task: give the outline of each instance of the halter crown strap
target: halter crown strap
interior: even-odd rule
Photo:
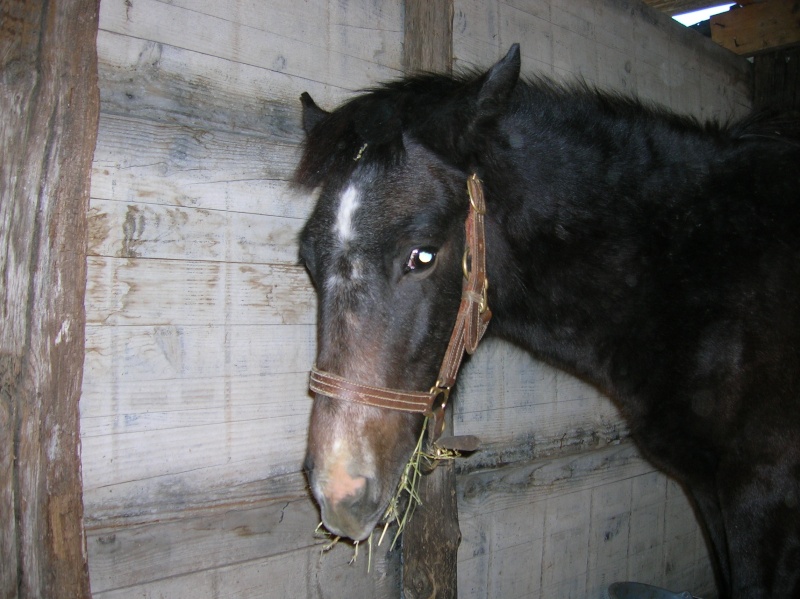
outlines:
[[[487,298],[488,280],[486,274],[484,216],[486,208],[482,185],[476,174],[472,174],[467,181],[470,205],[465,225],[466,245],[463,262],[464,280],[462,290],[462,298],[451,337],[441,365],[437,381],[429,391],[406,391],[377,386],[364,385],[312,367],[309,385],[310,391],[333,398],[383,408],[426,415],[429,419],[429,437],[432,443],[439,438],[444,428],[444,413],[465,352],[473,354],[485,332],[491,317]]]

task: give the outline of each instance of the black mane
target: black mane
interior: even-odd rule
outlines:
[[[332,172],[344,177],[352,171],[356,156],[381,165],[390,166],[404,159],[403,135],[408,135],[458,168],[467,169],[473,166],[476,154],[485,154],[486,144],[478,143],[466,148],[463,139],[478,140],[482,131],[490,129],[495,123],[494,118],[478,122],[476,131],[465,130],[465,124],[472,122],[477,109],[473,94],[485,77],[475,73],[466,73],[459,76],[424,74],[386,83],[365,91],[327,115],[309,133],[295,178],[298,183],[312,187],[319,186]],[[582,132],[593,131],[599,140],[627,135],[634,129],[648,129],[659,135],[702,137],[724,144],[749,135],[781,136],[772,119],[758,114],[736,122],[700,121],[692,116],[680,115],[634,96],[602,91],[583,82],[562,85],[544,77],[533,77],[518,82],[504,116],[524,122],[535,122],[545,136],[549,131],[562,137],[565,127]]]

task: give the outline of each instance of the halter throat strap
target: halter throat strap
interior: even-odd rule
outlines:
[[[486,208],[482,184],[475,173],[466,180],[470,205],[465,225],[466,239],[462,266],[464,274],[461,302],[454,327],[435,384],[427,391],[407,391],[361,384],[331,373],[312,367],[309,386],[311,391],[332,398],[359,403],[375,407],[422,414],[428,417],[429,427],[428,434],[431,442],[438,440],[444,429],[444,413],[465,352],[471,354],[475,351],[487,328],[491,315],[487,299],[488,281],[486,273],[484,216]]]

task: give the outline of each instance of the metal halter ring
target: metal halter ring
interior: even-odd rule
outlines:
[[[469,279],[470,273],[468,262],[471,254],[469,246],[467,246],[463,254],[462,261],[462,269],[463,275],[465,279]]]
[[[437,380],[435,385],[431,388],[429,392],[432,397],[431,404],[431,415],[433,415],[438,408],[444,410],[449,400],[449,396],[452,388],[443,385],[440,380]],[[437,399],[442,396],[441,404],[437,407]]]
[[[474,181],[480,189],[481,180],[476,176],[478,175],[473,173],[469,178],[467,188],[470,203],[472,207],[476,214],[483,215],[485,214],[485,206],[479,205],[475,199],[473,195],[472,187],[469,183],[469,180]]]

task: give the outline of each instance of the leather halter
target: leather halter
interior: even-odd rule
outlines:
[[[427,391],[407,391],[357,383],[313,367],[311,371],[309,387],[312,392],[340,400],[351,401],[371,406],[426,415],[429,420],[429,438],[432,443],[440,437],[444,427],[444,413],[465,351],[470,354],[474,353],[488,325],[491,315],[487,299],[488,280],[486,274],[484,218],[486,208],[482,185],[476,174],[472,174],[467,181],[470,206],[465,225],[466,233],[466,246],[462,263],[464,278],[461,301],[454,328],[435,384]]]

